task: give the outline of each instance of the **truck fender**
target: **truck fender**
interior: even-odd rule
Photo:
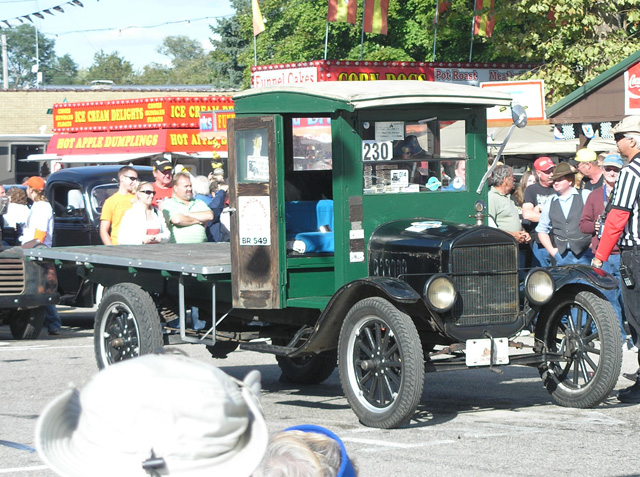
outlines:
[[[570,265],[572,266],[554,267],[547,269],[554,279],[555,287],[556,292],[568,284],[576,283],[587,284],[597,288],[607,290],[614,289],[619,286],[618,280],[614,277],[602,269],[598,269],[585,265]]]
[[[422,297],[404,281],[389,277],[365,277],[348,283],[337,290],[321,314],[308,341],[302,346],[288,356],[292,358],[313,352],[325,351],[336,348],[342,323],[346,315],[353,305],[364,298],[375,296],[385,298],[395,304],[409,306],[420,301]]]

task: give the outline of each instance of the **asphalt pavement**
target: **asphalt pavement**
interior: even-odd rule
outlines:
[[[359,423],[343,395],[337,371],[323,384],[303,387],[283,381],[273,356],[237,350],[226,359],[212,361],[226,372],[241,379],[252,369],[258,369],[263,375],[262,401],[268,426],[273,431],[303,423],[321,424],[340,435],[363,476],[418,476],[422,475],[519,476],[579,475],[584,476],[640,476],[640,417],[638,405],[619,404],[614,394],[596,409],[573,409],[556,406],[543,386],[535,367],[502,367],[502,375],[483,369],[427,374],[421,403],[413,420],[403,429],[387,430],[367,428]],[[13,341],[7,325],[0,325],[0,476],[53,476],[33,450],[35,421],[44,405],[72,385],[80,387],[97,371],[94,355],[91,312],[60,309],[64,326],[60,336],[47,336],[46,331],[35,341]],[[177,345],[193,358],[208,362],[213,360],[201,345]],[[623,372],[633,372],[637,366],[637,354],[624,352]],[[628,386],[630,382],[620,377],[616,389]]]

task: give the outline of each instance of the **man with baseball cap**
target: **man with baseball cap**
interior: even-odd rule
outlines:
[[[635,345],[640,346],[640,200],[640,116],[626,116],[610,131],[614,136],[620,154],[629,160],[628,166],[623,168],[614,188],[611,200],[611,209],[608,213],[599,245],[591,265],[599,269],[608,258],[617,243],[620,248],[620,275],[622,279],[621,286],[626,316]],[[628,403],[640,403],[640,369],[631,377],[635,382],[633,386],[619,391],[618,400]],[[640,353],[637,359],[640,367]]]
[[[158,207],[162,201],[173,196],[173,190],[172,186],[173,178],[173,167],[171,161],[163,157],[160,157],[153,162],[153,173],[155,180],[153,186],[156,193],[153,202],[154,207]]]
[[[542,211],[540,221],[536,228],[540,242],[555,261],[557,265],[589,264],[593,254],[589,248],[591,242],[591,235],[582,233],[579,228],[579,222],[585,203],[590,191],[586,190],[579,191],[574,187],[575,181],[575,174],[568,162],[563,162],[556,167],[551,177],[556,194],[545,205]]]
[[[544,156],[537,158],[534,164],[534,168],[535,172],[538,177],[538,182],[526,188],[522,208],[523,228],[531,235],[531,243],[534,257],[532,265],[547,267],[553,264],[552,259],[544,247],[539,240],[535,228],[539,222],[541,213],[544,206],[553,196],[555,192],[551,186],[552,185],[551,176],[553,173],[555,165],[549,157]]]
[[[579,188],[581,189],[594,190],[602,187],[604,179],[602,170],[597,161],[597,154],[593,151],[586,148],[578,150],[575,156],[575,160],[579,171],[583,177]]]

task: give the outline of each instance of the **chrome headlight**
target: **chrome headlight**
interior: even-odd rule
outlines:
[[[524,287],[526,295],[529,301],[535,305],[542,305],[548,302],[551,298],[555,289],[555,285],[552,276],[545,269],[534,269],[529,273],[525,279],[525,285]]]
[[[457,293],[454,285],[450,278],[444,275],[435,275],[425,284],[424,293],[424,298],[429,306],[436,311],[441,313],[450,310],[453,306],[456,300]]]

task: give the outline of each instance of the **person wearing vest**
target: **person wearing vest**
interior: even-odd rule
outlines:
[[[590,191],[586,190],[579,191],[574,187],[575,179],[575,174],[568,163],[561,163],[555,169],[551,178],[556,195],[545,205],[542,211],[539,224],[536,228],[540,242],[556,261],[556,265],[584,264],[589,265],[593,256],[590,246],[591,242],[591,235],[582,233],[579,227],[579,223],[585,201]]]

